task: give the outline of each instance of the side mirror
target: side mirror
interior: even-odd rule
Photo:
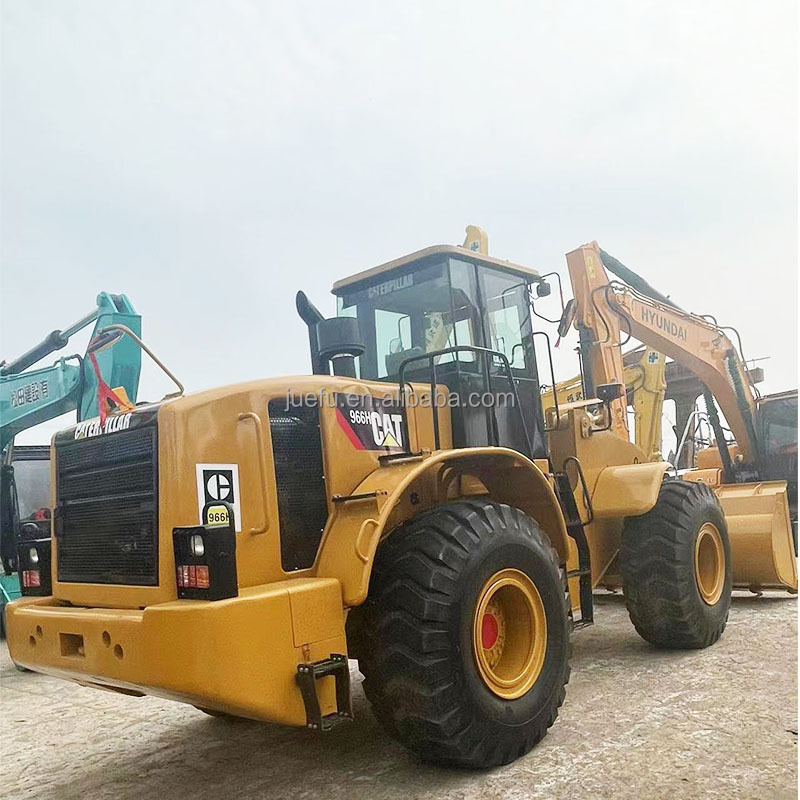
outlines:
[[[590,432],[593,433],[609,430],[612,425],[612,412],[610,404],[624,395],[625,387],[622,383],[614,382],[616,383],[600,384],[595,386],[594,391],[595,395],[602,403],[606,418],[606,423],[599,427],[593,427]]]
[[[545,281],[542,281],[536,284],[536,294],[538,298],[543,298],[551,295],[551,287],[549,283]]]
[[[119,330],[115,330],[105,331],[100,333],[90,342],[87,348],[87,353],[96,353],[106,349],[114,345],[124,336],[124,332]]]
[[[623,384],[615,382],[616,383],[600,384],[595,387],[595,391],[596,395],[604,404],[608,404],[613,401],[623,396],[625,389]]]
[[[561,318],[559,322],[557,331],[560,338],[564,338],[568,334],[569,330],[573,323],[577,312],[577,306],[574,297],[567,302]]]

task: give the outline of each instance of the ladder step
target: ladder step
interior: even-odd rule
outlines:
[[[353,719],[349,666],[347,656],[342,654],[332,654],[329,658],[311,663],[302,663],[297,665],[296,680],[303,698],[307,719],[306,724],[310,730],[327,731],[339,724]],[[335,679],[337,711],[322,716],[317,689],[317,679],[332,675]]]

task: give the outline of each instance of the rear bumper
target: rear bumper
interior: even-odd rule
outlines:
[[[109,688],[129,694],[151,694],[251,718],[293,725],[306,725],[305,708],[295,678],[298,664],[322,660],[335,653],[346,654],[341,588],[337,579],[295,579],[241,590],[239,597],[218,601],[177,600],[140,609],[81,608],[63,605],[52,597],[23,598],[8,604],[6,611],[10,654],[16,663],[31,669],[100,688]],[[322,714],[332,713],[336,707],[333,678],[319,680],[318,691]]]

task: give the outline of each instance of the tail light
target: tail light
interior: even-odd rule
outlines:
[[[19,576],[22,596],[47,596],[52,594],[51,567],[51,538],[22,541],[17,546]]]
[[[204,511],[203,517],[207,524],[200,526],[173,528],[173,538],[176,572],[177,593],[179,598],[217,600],[238,596],[238,583],[235,554],[236,545],[233,512],[227,504],[217,504]]]

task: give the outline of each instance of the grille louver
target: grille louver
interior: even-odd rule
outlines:
[[[57,536],[58,580],[64,582],[145,585],[157,585],[158,578],[156,426],[151,425],[85,439],[56,442],[56,465],[57,497],[55,531]]]
[[[323,468],[318,409],[311,407],[292,407],[287,410],[285,400],[274,400],[269,403],[269,415],[278,502],[282,569],[289,571],[307,568],[313,565],[328,515],[327,500]]]

